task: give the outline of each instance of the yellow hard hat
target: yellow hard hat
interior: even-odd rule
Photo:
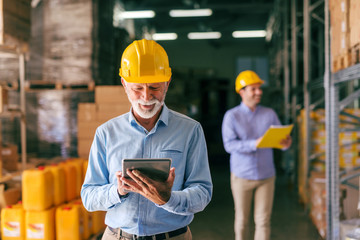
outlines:
[[[264,82],[264,81],[260,79],[260,78],[255,72],[250,70],[248,70],[241,72],[237,77],[235,83],[235,89],[237,93],[243,88],[246,86],[253,84],[259,83],[263,84]]]
[[[159,44],[152,40],[143,39],[135,41],[128,46],[123,53],[121,61],[121,67],[119,70],[119,75],[128,82],[135,83],[147,83],[166,82],[170,80],[171,74],[171,68],[169,67],[169,63],[167,54],[163,48]]]

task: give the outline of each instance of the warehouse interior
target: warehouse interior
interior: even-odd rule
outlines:
[[[275,110],[282,124],[295,124],[291,134],[293,142],[288,151],[273,150],[277,175],[271,227],[271,239],[360,239],[360,127],[360,84],[360,0],[174,0],[170,1],[160,0],[0,0],[0,167],[0,199],[2,239],[16,239],[4,237],[4,222],[8,221],[4,212],[23,208],[19,202],[34,184],[34,176],[28,175],[28,171],[39,167],[56,165],[73,172],[75,191],[81,188],[90,148],[96,128],[108,120],[129,111],[131,105],[121,85],[119,70],[121,56],[126,47],[135,40],[146,38],[156,40],[167,52],[172,72],[172,80],[166,98],[166,106],[201,122],[205,135],[214,190],[212,200],[205,210],[196,214],[190,226],[194,240],[234,239],[234,207],[230,186],[229,154],[224,149],[221,133],[221,126],[225,112],[242,101],[234,89],[236,76],[243,70],[254,70],[264,82],[261,104]],[[90,215],[93,227],[86,228],[78,239],[102,239],[104,213]],[[46,207],[52,211],[63,204],[81,205],[78,191],[76,196],[69,193],[61,200]],[[170,10],[204,10],[208,12],[202,16],[173,17]],[[150,11],[150,16],[136,18],[127,16],[126,12]],[[195,37],[191,33],[208,33],[206,40]],[[55,239],[55,229],[42,239]],[[243,36],[250,33],[258,34],[254,36]],[[75,221],[73,227],[81,224]]]

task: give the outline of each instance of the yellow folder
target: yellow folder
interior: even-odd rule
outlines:
[[[293,123],[289,125],[285,125],[273,126],[275,125],[270,126],[263,136],[261,141],[260,142],[257,146],[257,148],[277,148],[281,149],[284,147],[280,144],[281,140],[282,140],[286,138],[291,132],[293,127]]]

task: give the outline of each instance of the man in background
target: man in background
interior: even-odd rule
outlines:
[[[234,227],[236,240],[249,240],[249,219],[252,202],[254,202],[255,240],[266,240],[270,239],[270,224],[274,194],[275,184],[275,170],[273,156],[273,150],[270,148],[257,148],[258,143],[261,141],[263,135],[271,125],[281,125],[277,115],[272,109],[259,105],[261,100],[262,92],[261,85],[264,83],[255,72],[248,70],[240,73],[236,79],[235,84],[236,92],[240,95],[242,100],[241,104],[227,111],[225,114],[222,125],[222,133],[224,148],[230,155],[231,187],[235,208],[235,220]],[[292,142],[289,135],[286,139],[282,140],[281,145],[286,149],[290,147]]]

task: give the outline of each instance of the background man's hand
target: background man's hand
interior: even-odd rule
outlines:
[[[288,135],[287,138],[286,138],[282,140],[281,141],[280,143],[283,147],[283,149],[287,149],[291,146],[292,142],[292,139],[290,135]]]
[[[261,137],[257,139],[256,142],[256,148],[258,145],[261,141],[263,137]]]
[[[154,180],[148,177],[137,170],[127,170],[127,173],[131,179],[129,179],[122,177],[119,179],[124,183],[122,188],[130,191],[138,193],[145,197],[151,201],[159,205],[163,205],[170,199],[171,195],[171,191],[175,178],[175,168],[171,168],[169,174],[168,178],[165,182],[159,181]]]

